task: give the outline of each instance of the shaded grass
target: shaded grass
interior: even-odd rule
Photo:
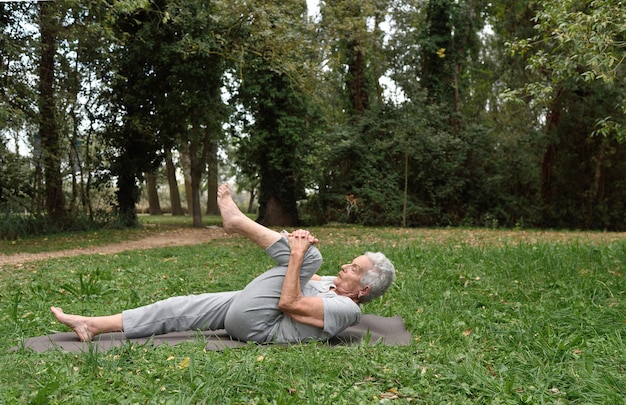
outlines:
[[[22,268],[5,268],[0,275],[0,325],[2,362],[0,366],[0,403],[377,403],[381,401],[436,404],[505,403],[624,403],[626,354],[623,338],[626,333],[625,267],[626,242],[618,238],[598,239],[522,233],[457,230],[429,231],[341,227],[313,229],[325,258],[321,274],[335,274],[339,265],[366,250],[384,250],[398,267],[398,282],[386,296],[364,307],[365,311],[387,316],[401,314],[415,341],[407,347],[364,346],[329,348],[320,343],[282,347],[251,345],[241,349],[205,353],[199,340],[172,347],[129,345],[103,353],[92,351],[76,355],[55,351],[39,354],[23,350],[7,351],[28,337],[65,329],[54,323],[47,309],[52,303],[68,311],[100,316],[175,295],[242,288],[253,276],[272,265],[264,255],[240,237],[220,239],[199,246],[126,252],[111,256],[83,256],[25,264]]]

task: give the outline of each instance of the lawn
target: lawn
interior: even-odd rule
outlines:
[[[229,237],[194,246],[124,252],[116,255],[91,255],[40,261],[0,269],[1,362],[0,367],[0,403],[116,403],[323,404],[327,403],[510,404],[528,403],[599,404],[626,403],[626,348],[623,339],[626,334],[626,234],[448,229],[439,230],[343,227],[314,228],[325,260],[321,274],[335,274],[339,265],[368,249],[385,251],[398,268],[398,281],[384,298],[364,306],[364,312],[388,316],[401,314],[415,341],[405,347],[361,346],[332,348],[318,342],[287,347],[253,345],[221,351],[205,351],[201,340],[165,348],[130,344],[107,352],[92,351],[79,354],[52,351],[40,354],[18,349],[23,339],[66,329],[52,320],[48,307],[55,304],[70,312],[101,316],[175,295],[237,289],[272,264],[264,255],[241,237]],[[65,235],[63,246],[91,243],[83,236]],[[43,240],[20,241],[25,251],[35,244],[53,248]],[[15,247],[0,244],[0,252],[15,252]]]

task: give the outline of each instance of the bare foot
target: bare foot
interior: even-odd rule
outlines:
[[[230,234],[237,232],[237,225],[240,219],[245,216],[239,209],[233,200],[229,187],[225,183],[218,188],[217,201],[223,221],[223,227],[226,233]]]
[[[74,330],[80,340],[84,342],[89,341],[98,333],[91,325],[88,317],[76,315],[65,314],[61,308],[51,307],[51,311],[58,321]]]

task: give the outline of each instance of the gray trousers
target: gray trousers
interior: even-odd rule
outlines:
[[[290,255],[288,240],[283,237],[266,249],[266,253],[276,261],[276,266],[257,277],[242,290],[238,291],[213,293],[175,297],[156,302],[139,308],[123,311],[122,316],[125,336],[129,338],[144,337],[178,331],[195,330],[211,330],[226,329],[227,333],[234,338],[244,341],[266,342],[271,341],[285,314],[277,308]],[[300,282],[303,287],[321,266],[321,253],[313,246],[307,251],[300,273]]]

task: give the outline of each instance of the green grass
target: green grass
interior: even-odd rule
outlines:
[[[39,354],[25,350],[9,351],[26,338],[65,329],[54,322],[47,307],[58,304],[67,311],[99,316],[175,295],[242,288],[252,277],[271,265],[267,257],[240,237],[224,238],[198,246],[126,252],[111,256],[92,255],[27,263],[20,267],[4,267],[0,273],[0,324],[2,360],[0,366],[0,403],[118,403],[321,404],[325,403],[512,404],[625,404],[626,392],[626,278],[626,242],[622,235],[464,230],[408,230],[339,227],[312,229],[320,239],[325,261],[320,274],[334,274],[342,263],[365,250],[383,250],[398,267],[398,282],[385,297],[364,307],[365,311],[387,316],[401,314],[415,341],[406,347],[363,346],[332,348],[316,343],[282,347],[250,345],[240,349],[204,352],[202,342],[195,341],[172,347],[129,345],[103,353],[93,351],[79,354],[52,351]]]

